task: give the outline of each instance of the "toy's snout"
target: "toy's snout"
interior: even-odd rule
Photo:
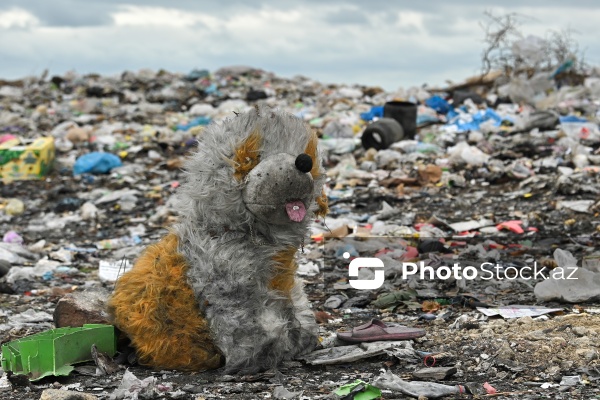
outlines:
[[[314,182],[310,173],[313,166],[312,158],[306,154],[295,156],[288,154],[281,153],[264,158],[246,177],[243,192],[243,198],[248,210],[259,219],[267,223],[279,225],[302,222],[305,218],[313,198],[314,188]]]

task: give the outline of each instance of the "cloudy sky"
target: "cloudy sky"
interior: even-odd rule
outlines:
[[[310,0],[298,1],[284,0],[234,1],[152,0],[0,0],[0,78],[12,79],[41,72],[47,68],[55,75],[73,69],[81,73],[95,72],[110,74],[146,68],[185,72],[195,68],[215,69],[229,65],[250,65],[288,77],[300,74],[326,82],[378,85],[391,89],[427,83],[431,85],[442,84],[447,80],[459,81],[480,71],[484,35],[481,23],[486,21],[485,10],[501,15],[514,12],[524,16],[521,32],[543,36],[550,30],[574,29],[574,37],[585,52],[586,61],[600,66],[600,43],[597,39],[600,5],[597,0],[505,0],[501,2],[466,0],[391,1],[387,0]]]

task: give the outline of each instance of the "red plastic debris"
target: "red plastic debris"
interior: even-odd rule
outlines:
[[[418,223],[414,225],[414,228],[418,231],[419,231],[424,227],[433,227],[435,226],[429,223]]]
[[[427,367],[434,367],[437,361],[434,355],[427,355],[424,359],[424,365]]]
[[[374,257],[377,258],[388,253],[392,252],[394,250],[387,248],[383,248],[375,253]]]
[[[510,230],[510,231],[515,233],[520,234],[524,233],[524,231],[521,225],[522,225],[523,221],[519,220],[510,220],[512,221],[507,221],[499,224],[495,227],[499,230]]]
[[[581,139],[588,139],[588,138],[590,135],[590,130],[586,127],[582,127],[581,130],[580,135],[579,135]]]
[[[412,259],[417,258],[419,254],[418,249],[412,246],[407,246],[406,251],[402,256],[401,259],[402,261]]]
[[[487,392],[487,394],[496,394],[497,392],[497,390],[487,382],[485,382],[483,386],[486,390]]]

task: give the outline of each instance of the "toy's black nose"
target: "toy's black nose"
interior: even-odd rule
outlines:
[[[304,173],[309,173],[312,169],[313,164],[312,159],[308,154],[303,153],[299,155],[298,155],[295,161],[295,165],[297,169]]]

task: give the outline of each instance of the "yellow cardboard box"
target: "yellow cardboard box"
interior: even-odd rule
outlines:
[[[55,155],[54,139],[51,137],[43,137],[37,139],[30,143],[18,144],[11,140],[0,145],[0,179],[5,180],[22,180],[41,179],[46,176],[51,169]]]

